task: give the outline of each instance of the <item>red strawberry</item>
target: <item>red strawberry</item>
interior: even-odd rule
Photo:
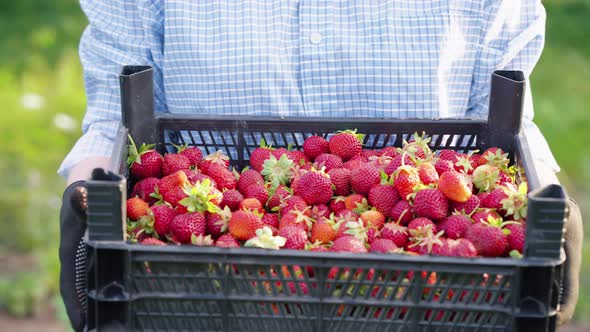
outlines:
[[[502,149],[495,147],[491,147],[484,152],[481,156],[479,161],[479,165],[487,164],[495,166],[501,169],[505,169],[509,164],[508,153],[505,153]]]
[[[188,197],[184,189],[184,187],[180,186],[176,187],[162,195],[164,201],[168,203],[174,207],[178,208],[179,213],[184,213],[188,212],[188,211],[185,206],[182,205],[181,202],[184,199]]]
[[[268,192],[267,188],[263,185],[254,185],[249,187],[248,187],[245,192],[245,197],[248,198],[255,198],[259,200],[263,206],[265,205],[268,200]]]
[[[403,248],[408,244],[408,228],[397,223],[390,222],[385,224],[380,233],[381,238],[390,240],[394,242],[396,246]]]
[[[146,238],[142,240],[141,239],[140,244],[145,245],[149,245],[162,246],[166,245],[166,243],[160,240],[153,238]]]
[[[260,213],[264,213],[264,208],[261,202],[256,198],[251,197],[253,198],[247,198],[241,201],[238,206],[239,210],[248,211],[252,212],[253,211]]]
[[[345,202],[345,197],[341,196],[335,196],[331,201],[329,205],[329,208],[331,212],[336,213],[342,210],[344,210],[346,209]]]
[[[285,148],[278,148],[273,150],[272,150],[271,154],[278,160],[280,159],[282,155],[287,155],[289,151]]]
[[[310,162],[309,158],[305,155],[303,151],[298,150],[294,150],[292,151],[288,151],[287,153],[287,157],[294,162],[295,165],[302,165]]]
[[[145,178],[137,182],[134,187],[132,192],[131,197],[137,196],[148,203],[148,204],[152,205],[158,200],[150,195],[155,194],[155,189],[159,181],[159,179],[152,177],[148,177],[150,178]]]
[[[229,234],[224,234],[220,236],[217,240],[215,244],[217,247],[232,248],[239,248],[240,246],[239,242],[230,234],[228,233]]]
[[[139,151],[132,139],[130,139],[129,156],[127,161],[131,173],[135,178],[140,179],[151,177],[160,178],[162,175],[162,170],[163,158],[157,151],[153,150],[153,144],[150,145],[142,144]]]
[[[294,210],[303,211],[307,211],[307,216],[311,215],[311,212],[307,204],[303,198],[297,195],[293,195],[285,200],[280,206],[280,210],[279,211],[281,216],[285,215],[291,211]]]
[[[272,228],[270,229],[278,229],[279,227],[279,219],[277,214],[271,213],[266,213],[262,218],[262,222],[266,225],[270,227]]]
[[[205,174],[212,178],[217,184],[217,188],[220,190],[231,189],[236,189],[237,183],[236,177],[233,172],[229,170],[226,166],[218,163],[211,163],[207,168]]]
[[[465,202],[471,197],[472,193],[472,184],[469,178],[465,175],[461,173],[452,170],[446,172],[441,175],[439,181],[438,185],[438,189],[443,192],[448,199],[458,202]]]
[[[323,204],[318,204],[311,207],[311,215],[310,217],[315,220],[317,220],[322,217],[328,217],[330,214],[330,210],[327,205]]]
[[[473,219],[475,223],[479,223],[485,221],[487,221],[489,217],[496,219],[501,217],[495,210],[491,209],[478,209],[472,216],[471,218]]]
[[[484,198],[481,202],[482,207],[496,209],[500,214],[504,214],[506,211],[501,210],[503,206],[502,201],[508,197],[508,195],[502,186],[499,188],[495,189]]]
[[[191,164],[188,158],[181,154],[165,154],[162,168],[164,176],[169,175],[177,171],[190,169]]]
[[[507,237],[508,243],[508,252],[515,250],[522,254],[524,246],[525,240],[525,229],[521,223],[514,224],[509,224],[504,227],[510,232]]]
[[[191,242],[192,235],[198,236],[199,235],[204,235],[206,230],[206,218],[200,213],[197,212],[193,213],[187,213],[178,215],[173,218],[170,224],[170,231],[172,238],[176,241],[180,243],[187,244]]]
[[[141,217],[147,215],[149,204],[140,198],[138,197],[134,197],[127,200],[126,205],[127,217],[131,220],[137,220]]]
[[[236,211],[239,207],[240,202],[244,200],[243,196],[239,191],[234,189],[235,190],[227,190],[223,191],[223,198],[220,207],[223,208],[227,206],[229,207],[231,211]]]
[[[291,194],[291,193],[287,187],[283,185],[279,185],[274,192],[270,198],[267,203],[267,207],[272,210],[274,211],[274,209],[279,207],[281,203],[287,199]]]
[[[394,158],[395,157],[399,154],[397,149],[395,147],[391,146],[388,146],[381,149],[381,156],[385,156]]]
[[[345,206],[345,210],[356,211],[360,213],[368,209],[368,203],[366,199],[363,195],[357,194],[351,194],[344,199]]]
[[[284,237],[286,240],[285,244],[282,249],[290,249],[301,250],[304,248],[307,241],[307,232],[303,229],[299,227],[293,226],[287,226],[279,229],[279,236]]]
[[[375,229],[380,230],[383,226],[385,222],[385,217],[381,212],[374,210],[369,210],[360,214],[360,218],[363,222],[365,226],[368,226]]]
[[[320,169],[324,168],[324,171],[328,172],[329,171],[336,168],[342,168],[343,166],[343,162],[341,158],[333,154],[328,154],[324,153],[315,158],[315,163],[314,161],[315,167],[316,169]]]
[[[395,252],[398,248],[392,240],[381,238],[381,239],[377,239],[372,243],[369,251],[375,253],[390,253]]]
[[[417,216],[424,217],[434,220],[440,220],[446,217],[448,214],[449,205],[447,199],[443,193],[437,189],[422,189],[416,193],[414,201],[414,211]]]
[[[342,222],[341,226],[339,229],[339,236],[343,234],[346,229],[347,228],[346,223],[350,221],[357,222],[359,218],[359,214],[353,211],[349,210],[341,210],[335,214],[335,218],[337,222]]]
[[[202,173],[198,173],[197,171],[191,170],[183,170],[183,171],[187,176],[188,181],[193,185],[197,183],[198,182],[202,182],[207,179],[208,179],[213,187],[217,188],[217,183],[210,177],[209,176]]]
[[[328,173],[330,180],[334,187],[334,195],[343,196],[349,195],[351,190],[350,180],[351,178],[351,170],[344,168],[338,168],[336,169],[331,169]]]
[[[496,219],[498,220],[490,223],[486,222],[475,223],[466,231],[465,236],[466,239],[472,242],[479,255],[487,257],[497,257],[503,255],[508,248],[508,240],[501,227],[501,219]]]
[[[381,181],[381,177],[378,169],[370,165],[364,165],[360,167],[352,170],[350,179],[352,190],[358,194],[365,196],[369,194],[370,189]]]
[[[448,160],[439,159],[434,165],[435,168],[439,176],[448,171],[453,170],[454,170],[454,165],[452,161]]]
[[[423,184],[428,185],[433,183],[437,183],[439,179],[439,175],[433,165],[429,163],[423,163],[418,166],[418,168],[419,178]]]
[[[269,159],[272,154],[272,150],[270,148],[264,147],[258,147],[251,152],[250,157],[250,164],[254,170],[260,172],[264,169],[263,165],[265,160]]]
[[[464,237],[466,230],[471,226],[473,222],[468,216],[461,214],[454,214],[444,219],[444,220],[437,224],[438,229],[444,231],[445,236],[452,239],[456,239]]]
[[[308,172],[302,175],[297,184],[298,185],[292,187],[295,194],[301,196],[308,205],[321,204],[325,204],[329,202],[333,195],[332,184],[328,175],[322,172],[312,171],[313,172]]]
[[[202,159],[203,157],[202,151],[197,147],[181,147],[178,152],[188,158],[189,162],[190,162],[191,166],[197,167]]]
[[[351,171],[364,165],[365,165],[365,161],[360,158],[354,158],[346,162],[342,165],[342,167]]]
[[[404,200],[399,200],[394,206],[390,213],[390,216],[393,220],[398,222],[402,225],[407,225],[414,217],[413,208],[410,203]]]
[[[217,238],[227,231],[228,226],[230,220],[232,216],[232,211],[227,207],[215,213],[209,213],[206,215],[207,227],[207,231],[213,238]]]
[[[317,136],[310,136],[304,140],[303,146],[303,150],[305,154],[310,160],[314,160],[318,156],[321,154],[328,153],[329,149],[329,145],[327,141],[323,137]]]
[[[239,179],[237,182],[237,187],[239,191],[244,195],[248,187],[255,185],[264,185],[264,180],[262,175],[257,171],[253,169],[248,169],[240,174]]]
[[[481,205],[481,201],[485,199],[489,193],[487,192],[483,192],[478,194],[477,195],[479,199],[480,203]]]
[[[442,160],[448,160],[452,162],[452,163],[456,162],[457,154],[457,152],[453,150],[448,149],[444,149],[439,152],[439,158]]]
[[[405,154],[400,154],[394,157],[391,161],[387,166],[384,171],[387,175],[390,175],[394,173],[399,167],[404,166],[402,165],[409,166],[415,166],[415,163],[407,153],[403,153]],[[402,164],[402,158],[403,160],[403,165]]]
[[[365,135],[356,134],[356,131],[347,130],[339,132],[330,138],[329,142],[329,148],[330,152],[340,157],[343,161],[347,161],[353,157],[361,154],[362,148],[362,140]]]
[[[323,243],[327,243],[335,240],[338,234],[338,230],[340,226],[340,223],[335,222],[334,217],[330,218],[322,217],[317,220],[312,226],[311,231],[311,242],[316,243],[316,242]]]
[[[354,236],[348,235],[337,238],[331,248],[331,251],[338,252],[366,253],[368,252],[363,242],[359,239]]]
[[[426,228],[426,226],[430,226],[431,228],[432,233],[436,234],[438,231],[436,224],[431,220],[427,218],[421,217],[412,220],[408,225],[408,229],[409,231],[422,229]]]
[[[415,167],[407,166],[399,167],[393,175],[394,177],[394,186],[397,191],[399,195],[402,199],[408,200],[408,195],[414,192],[414,188],[419,184],[420,184],[420,180],[418,172]]]
[[[229,157],[223,153],[224,152],[220,150],[208,155],[204,157],[201,161],[198,166],[198,169],[202,171],[203,173],[208,174],[208,169],[210,165],[215,164],[220,164],[218,165],[225,167],[223,168],[228,168],[230,163],[229,162]]]
[[[251,212],[242,210],[237,211],[233,212],[229,224],[229,233],[236,239],[245,241],[251,238],[256,236],[256,230],[260,228],[264,227],[264,224],[259,216]]]
[[[168,198],[172,198],[173,192],[180,188],[182,189],[183,186],[188,183],[188,179],[186,175],[183,171],[178,171],[170,175],[163,177],[159,182],[157,186],[160,194],[162,195],[164,200],[168,202],[172,201]]]
[[[455,240],[451,239],[447,239],[446,242],[447,251],[449,256],[458,257],[476,257],[478,254],[476,249],[472,242],[464,238],[460,238]]]
[[[476,195],[472,195],[466,202],[462,203],[451,201],[451,210],[465,213],[467,215],[471,215],[476,209],[480,207],[480,201],[478,196]]]
[[[279,229],[289,226],[295,226],[300,228],[308,232],[312,224],[311,218],[305,214],[309,211],[308,207],[305,211],[292,210],[286,214],[281,216],[279,223]]]
[[[175,216],[178,214],[176,210],[166,205],[155,205],[150,208],[151,216],[153,220],[153,228],[156,233],[163,239],[168,233],[170,229],[170,225]]]
[[[382,184],[377,184],[370,189],[368,197],[368,203],[382,213],[387,217],[389,217],[392,210],[396,203],[400,200],[396,190],[392,185]]]
[[[381,151],[380,150],[364,149],[361,152],[361,156],[368,160],[372,159],[370,158],[373,157],[378,157],[381,155]]]

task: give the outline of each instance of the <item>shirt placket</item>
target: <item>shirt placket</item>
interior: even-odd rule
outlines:
[[[332,20],[333,20],[332,1],[322,0],[299,0],[300,4],[299,36],[300,40],[300,86],[306,116],[335,116],[334,110],[337,110],[337,96],[335,62],[335,45]]]

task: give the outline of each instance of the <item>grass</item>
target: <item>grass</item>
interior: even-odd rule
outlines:
[[[3,107],[0,120],[0,179],[0,256],[12,251],[32,253],[38,263],[33,271],[25,271],[17,275],[6,276],[0,273],[0,305],[19,315],[29,314],[35,310],[35,301],[52,296],[57,293],[59,263],[57,259],[58,219],[61,192],[66,183],[54,173],[78,135],[85,104],[80,65],[77,56],[77,43],[86,23],[76,0],[59,0],[48,2],[32,0],[0,2],[0,66],[0,103]],[[535,99],[536,121],[548,140],[557,159],[563,169],[562,180],[571,194],[577,199],[586,215],[590,216],[590,146],[590,117],[586,111],[590,101],[590,46],[586,37],[590,31],[590,2],[583,0],[545,1],[548,15],[546,49],[532,77],[532,86]],[[584,270],[580,300],[575,318],[580,321],[590,321],[590,245],[584,247]],[[586,228],[586,244],[590,244],[590,226]],[[30,282],[32,274],[42,278],[38,283]]]

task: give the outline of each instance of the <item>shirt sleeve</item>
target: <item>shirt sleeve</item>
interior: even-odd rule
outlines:
[[[492,72],[496,70],[519,70],[523,72],[527,80],[523,116],[523,129],[530,143],[534,144],[538,152],[538,158],[542,159],[546,165],[557,172],[559,168],[553,156],[545,139],[533,121],[534,114],[529,77],[541,54],[544,44],[546,15],[545,10],[540,0],[485,0],[483,7],[483,18],[485,23],[482,29],[479,46],[479,53],[476,62],[466,116],[472,118],[488,118],[489,92]]]
[[[80,0],[81,7],[90,22],[82,35],[79,47],[79,54],[83,69],[87,103],[87,108],[82,124],[83,134],[63,161],[57,173],[67,178],[72,167],[86,158],[101,156],[109,157],[113,149],[114,136],[121,121],[121,110],[119,84],[119,74],[123,65],[148,65],[154,68],[155,111],[164,111],[165,103],[161,85],[162,78],[159,64],[162,59],[163,6],[160,1],[85,0]]]

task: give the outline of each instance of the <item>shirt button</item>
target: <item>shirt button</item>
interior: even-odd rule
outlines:
[[[322,40],[322,35],[320,33],[316,32],[310,34],[310,40],[312,44],[319,44]]]

